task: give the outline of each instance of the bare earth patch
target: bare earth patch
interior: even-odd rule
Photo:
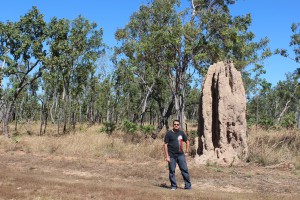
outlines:
[[[166,187],[169,185],[168,176],[168,171],[166,163],[161,160],[147,160],[139,163],[129,160],[107,159],[92,157],[66,157],[57,155],[49,154],[26,153],[23,151],[7,151],[0,150],[1,155],[0,160],[0,199],[6,200],[11,199],[37,199],[129,199],[229,199],[300,199],[300,177],[288,168],[278,168],[272,169],[249,165],[238,167],[200,166],[195,164],[192,158],[188,158],[193,189],[188,191],[183,190],[183,180],[177,168],[177,179],[180,185],[179,189],[175,191],[171,191]]]

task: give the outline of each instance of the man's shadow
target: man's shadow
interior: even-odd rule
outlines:
[[[155,186],[163,188],[170,189],[170,185],[169,187],[166,183],[159,183],[161,184],[156,184]]]

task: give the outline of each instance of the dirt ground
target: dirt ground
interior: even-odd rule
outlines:
[[[184,190],[182,178],[177,168],[177,180],[180,186],[176,191],[172,191],[167,187],[169,186],[167,165],[164,160],[154,161],[156,160],[137,163],[129,161],[109,159],[93,158],[66,157],[50,154],[39,154],[27,153],[23,151],[6,151],[0,149],[0,200],[14,199],[31,200],[41,200],[60,199],[64,200],[73,199],[163,199],[268,199],[300,199],[300,176],[296,171],[284,166],[277,167],[263,167],[248,165],[237,167],[199,166],[195,165],[192,158],[188,157],[188,163],[190,170],[192,185],[192,190]]]

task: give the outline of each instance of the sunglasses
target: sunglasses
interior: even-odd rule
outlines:
[[[179,126],[181,124],[172,124],[175,126]]]

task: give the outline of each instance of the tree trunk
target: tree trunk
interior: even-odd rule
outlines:
[[[158,104],[159,104],[159,108],[161,116],[161,120],[159,121],[158,126],[156,130],[152,135],[151,137],[156,140],[157,136],[164,126],[166,126],[166,130],[169,130],[168,120],[172,113],[172,111],[174,107],[174,98],[172,98],[171,102],[170,102],[167,110],[164,114],[164,109],[162,105],[162,102],[159,101]],[[157,98],[156,100],[158,100]]]
[[[259,106],[258,101],[258,97],[256,97],[256,134],[258,130],[258,124],[259,118],[258,120],[259,116],[258,112],[259,114],[258,110]]]
[[[110,100],[108,100],[107,103],[107,111],[106,122],[111,122],[111,118],[110,105]]]
[[[279,124],[281,120],[282,117],[289,107],[289,104],[291,100],[288,100],[286,103],[284,108],[277,119],[276,120],[276,124]]]
[[[39,136],[43,135],[42,134],[44,119],[44,104],[42,101],[41,115],[40,119],[41,123],[40,121],[40,127]]]
[[[56,97],[55,104],[54,116],[57,116],[57,113],[58,115],[58,119],[60,117],[60,113],[59,115],[57,112],[57,109],[59,113],[60,111],[60,104],[59,93]]]
[[[44,119],[44,129],[43,133],[45,136],[46,132],[48,118],[48,106],[46,106],[45,114]]]
[[[29,116],[28,117],[26,123],[27,129],[29,133],[31,128],[30,124],[30,120],[31,120]]]
[[[59,135],[60,134],[60,130],[61,116],[62,110],[60,107],[58,115],[57,129],[57,134]]]
[[[4,115],[4,132],[6,137],[9,138],[10,138],[9,125],[9,120],[11,109],[14,103],[12,100],[8,105]]]
[[[82,108],[80,103],[79,108],[79,121],[81,124],[82,120]]]
[[[0,113],[0,124],[1,122],[0,129],[0,133],[3,134],[4,132],[4,125],[3,121],[4,117],[4,111],[5,109],[3,105],[4,105],[4,103],[0,101],[0,107],[1,105],[0,110],[1,108]]]
[[[55,121],[53,115],[53,109],[55,105],[56,99],[55,99],[52,104],[52,105],[50,109],[50,115],[52,124],[55,124]]]
[[[72,113],[72,129],[75,130],[76,126],[76,111],[77,107]]]
[[[68,126],[70,129],[72,122],[72,118],[73,108],[73,104],[72,100],[73,101],[72,97],[71,90],[69,90],[69,96],[68,100],[69,98],[68,105],[69,103],[68,108],[69,108],[68,113],[69,111],[68,116]]]
[[[14,118],[15,122],[15,130],[14,128],[15,132],[17,132],[18,126],[18,117],[16,112],[15,114],[15,120]]]
[[[65,87],[64,86],[63,97],[63,110],[62,108],[63,112],[63,133],[65,134],[67,131],[67,108],[68,104],[67,106],[68,99],[66,94],[67,92]]]
[[[149,119],[149,124],[152,125],[153,119],[152,107],[150,107],[149,116],[150,114]]]
[[[298,128],[300,131],[300,113],[298,116]]]
[[[180,105],[179,116],[179,120],[181,124],[182,129],[184,126],[185,123],[186,125],[185,118],[185,95],[184,90],[183,88],[182,95],[180,97],[180,103],[179,101]]]
[[[147,93],[141,104],[142,110],[141,108],[140,121],[141,126],[143,123],[143,121],[145,114],[148,102],[148,99],[151,94],[153,90],[153,88],[155,84],[154,82],[149,88],[147,85]]]
[[[77,110],[78,108],[77,103],[75,100],[74,104],[74,108],[72,109],[71,120],[72,129],[75,130],[77,121],[76,119],[76,115],[78,111]],[[76,100],[77,98],[78,98],[77,96]]]

